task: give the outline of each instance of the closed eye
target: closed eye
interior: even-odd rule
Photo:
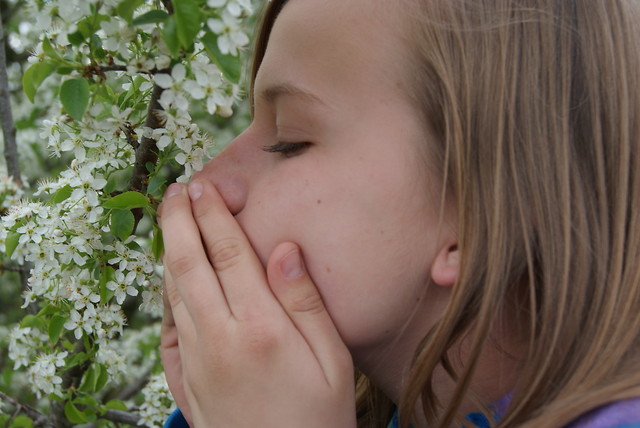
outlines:
[[[295,156],[302,153],[306,149],[311,146],[311,142],[297,142],[293,143],[287,142],[279,142],[272,145],[264,146],[263,149],[265,152],[272,153],[278,153],[287,158]]]

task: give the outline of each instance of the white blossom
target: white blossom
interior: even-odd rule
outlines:
[[[232,14],[228,10],[224,10],[221,15],[221,19],[211,18],[207,21],[207,24],[210,29],[219,36],[217,40],[218,47],[223,54],[230,54],[234,56],[238,55],[238,51],[248,45],[250,40],[246,33],[242,30],[240,23],[241,23],[240,19]]]

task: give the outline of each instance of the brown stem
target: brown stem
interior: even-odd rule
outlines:
[[[149,172],[147,168],[147,163],[155,164],[158,158],[156,144],[155,140],[149,137],[142,137],[136,153],[136,160],[132,177],[129,183],[129,189],[143,193],[146,191]],[[164,89],[157,85],[154,86],[147,112],[147,117],[144,126],[153,130],[162,127],[163,123],[161,118],[158,112],[163,110],[158,101]]]
[[[0,12],[0,119],[2,123],[3,137],[4,135],[5,156],[8,174],[20,185],[22,185],[19,163],[16,139],[16,130],[13,118],[10,101],[10,95],[7,72],[7,64],[5,48],[5,36],[1,10]]]
[[[132,177],[129,183],[129,190],[138,191],[145,194],[148,183],[149,172],[146,164],[156,164],[158,159],[156,141],[149,137],[142,137],[136,151],[136,160]],[[147,112],[147,117],[144,126],[151,129],[157,129],[163,126],[163,122],[158,112],[162,111],[163,109],[159,102],[160,97],[164,89],[157,85],[154,86]],[[138,208],[132,211],[135,221],[134,232],[137,228],[137,226],[143,215],[143,211]]]
[[[174,13],[173,6],[171,0],[162,0],[163,5],[164,5],[167,10],[168,14],[170,14],[170,15]]]
[[[118,64],[113,64],[111,65],[103,65],[105,66],[95,65],[87,66],[85,69],[85,73],[92,74],[96,74],[100,75],[106,72],[118,71],[127,72],[127,66]],[[149,70],[137,70],[136,73],[143,74],[150,74],[152,75],[160,73],[165,73],[169,70],[163,69],[154,68]]]
[[[91,361],[87,361],[68,370],[62,375],[62,382],[61,387],[63,391],[71,388],[76,389],[79,387],[83,375],[89,367]],[[64,410],[64,402],[51,401],[51,413],[50,418],[53,420],[56,427],[63,428],[72,427],[71,423],[66,418]],[[74,348],[71,355],[75,355],[86,351],[83,341],[79,341]]]
[[[127,387],[118,394],[117,399],[123,401],[129,400],[142,390],[144,386],[148,383],[152,370],[148,368],[145,373]]]
[[[140,416],[132,413],[122,411],[114,410],[107,410],[106,414],[99,418],[103,419],[118,423],[122,423],[137,427],[145,427],[147,426],[140,423]]]
[[[22,266],[8,266],[0,264],[0,274],[4,272],[11,272],[28,273],[29,271],[28,267]]]
[[[34,422],[34,426],[43,427],[54,427],[54,426],[45,415],[41,413],[29,406],[21,404],[14,399],[5,394],[0,391],[0,399],[15,408],[17,414],[22,413],[29,417]]]

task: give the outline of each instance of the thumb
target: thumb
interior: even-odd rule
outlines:
[[[329,383],[343,381],[345,370],[351,370],[352,364],[350,355],[336,328],[326,308],[319,292],[306,270],[300,249],[296,244],[288,242],[278,245],[273,252],[268,263],[267,272],[269,284],[274,294],[293,323],[308,344],[324,372]]]

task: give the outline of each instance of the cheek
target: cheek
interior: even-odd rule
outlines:
[[[365,347],[390,339],[394,330],[405,322],[410,310],[420,296],[428,277],[428,260],[431,256],[426,252],[428,237],[425,229],[423,209],[404,201],[403,214],[398,213],[398,201],[391,200],[383,187],[371,192],[371,182],[359,184],[352,179],[349,186],[344,186],[345,180],[325,173],[319,176],[292,174],[296,179],[279,179],[273,182],[265,181],[253,188],[244,210],[237,217],[263,263],[267,263],[270,253],[276,245],[284,241],[293,241],[301,246],[308,270],[323,298],[328,310],[347,345],[351,348]],[[415,200],[414,195],[408,195],[408,200]],[[361,189],[370,189],[366,194]]]

